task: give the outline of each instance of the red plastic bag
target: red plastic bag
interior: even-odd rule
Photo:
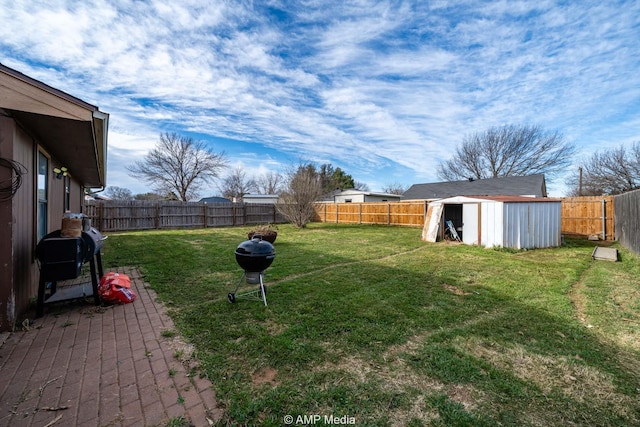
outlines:
[[[108,272],[100,280],[98,288],[98,293],[101,301],[108,303],[130,303],[134,301],[137,295],[131,290],[130,278],[127,275],[118,273]]]

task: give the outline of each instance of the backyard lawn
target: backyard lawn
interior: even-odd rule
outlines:
[[[520,251],[490,249],[447,243],[427,243],[420,241],[420,229],[393,227],[312,223],[301,231],[287,225],[279,226],[275,260],[266,275],[268,308],[260,302],[240,299],[233,305],[226,300],[243,273],[233,256],[236,246],[245,239],[249,227],[188,230],[111,233],[104,247],[105,267],[137,266],[169,311],[181,336],[196,347],[193,358],[200,364],[196,374],[209,377],[226,412],[222,425],[264,425],[350,423],[357,425],[442,426],[619,426],[640,425],[640,258],[619,247],[621,262],[591,261],[594,242],[570,240],[561,248]]]

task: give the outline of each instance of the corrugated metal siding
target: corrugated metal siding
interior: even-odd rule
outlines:
[[[485,247],[502,246],[503,238],[503,211],[501,202],[482,202],[481,219],[481,245]]]
[[[503,230],[504,234],[502,246],[516,249],[554,247],[560,245],[561,233],[561,202],[551,202],[545,203],[537,202],[535,203],[504,203],[504,219]]]

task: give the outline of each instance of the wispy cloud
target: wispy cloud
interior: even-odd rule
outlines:
[[[128,160],[141,157],[164,131],[188,132],[210,141],[215,148],[229,148],[229,140],[236,140],[232,163],[248,164],[252,158],[268,152],[275,169],[296,158],[334,163],[375,190],[390,182],[414,183],[436,180],[435,168],[467,134],[505,123],[532,123],[559,130],[588,153],[604,145],[639,140],[640,78],[640,3],[633,1],[578,2],[540,1],[447,2],[351,1],[260,2],[187,0],[178,3],[115,1],[19,2],[0,0],[0,62],[92,103],[111,114],[109,166],[109,184],[144,191],[128,178],[123,168]]]

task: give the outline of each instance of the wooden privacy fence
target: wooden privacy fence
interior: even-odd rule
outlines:
[[[566,235],[585,237],[596,235],[601,239],[606,240],[615,240],[614,225],[614,196],[584,196],[582,197],[562,198],[561,207],[562,233]]]
[[[320,222],[327,222],[347,224],[380,224],[384,225],[423,226],[427,208],[427,201],[389,202],[340,203],[329,202],[319,203],[316,206],[316,214],[315,221]]]
[[[614,202],[615,206],[615,231],[616,239],[625,247],[640,255],[640,190],[636,190],[620,195],[615,196]]]
[[[103,232],[154,229],[187,228],[199,228],[244,225],[266,223],[282,223],[287,221],[277,211],[274,204],[216,203],[157,201],[89,201],[85,203],[84,214],[90,218],[93,226]]]
[[[316,204],[316,221],[352,224],[379,224],[413,226],[419,227],[423,226],[428,204],[427,200],[415,201],[378,203],[374,202],[356,203],[336,203],[330,202]],[[596,197],[585,197],[563,198],[561,204],[562,234],[583,237],[597,235],[602,239],[605,235],[607,240],[615,239],[614,228],[614,209],[613,196],[600,196]]]
[[[164,201],[89,201],[85,204],[84,213],[92,219],[92,225],[103,232],[154,229],[222,227],[266,223],[283,223],[288,222],[277,210],[274,204],[222,203],[178,202]],[[373,224],[423,227],[429,201],[423,200],[387,202],[344,203],[324,202],[316,204],[314,221],[344,224]],[[607,240],[614,240],[619,233],[614,233],[614,196],[600,196],[596,197],[562,198],[562,234],[584,237],[592,235],[605,236]],[[639,204],[640,195],[630,202],[629,213],[633,210],[633,203]],[[637,228],[638,217],[633,217],[624,224],[634,223]],[[616,228],[619,220],[616,209]],[[619,216],[628,218],[629,214]],[[626,225],[627,230],[632,225]]]

